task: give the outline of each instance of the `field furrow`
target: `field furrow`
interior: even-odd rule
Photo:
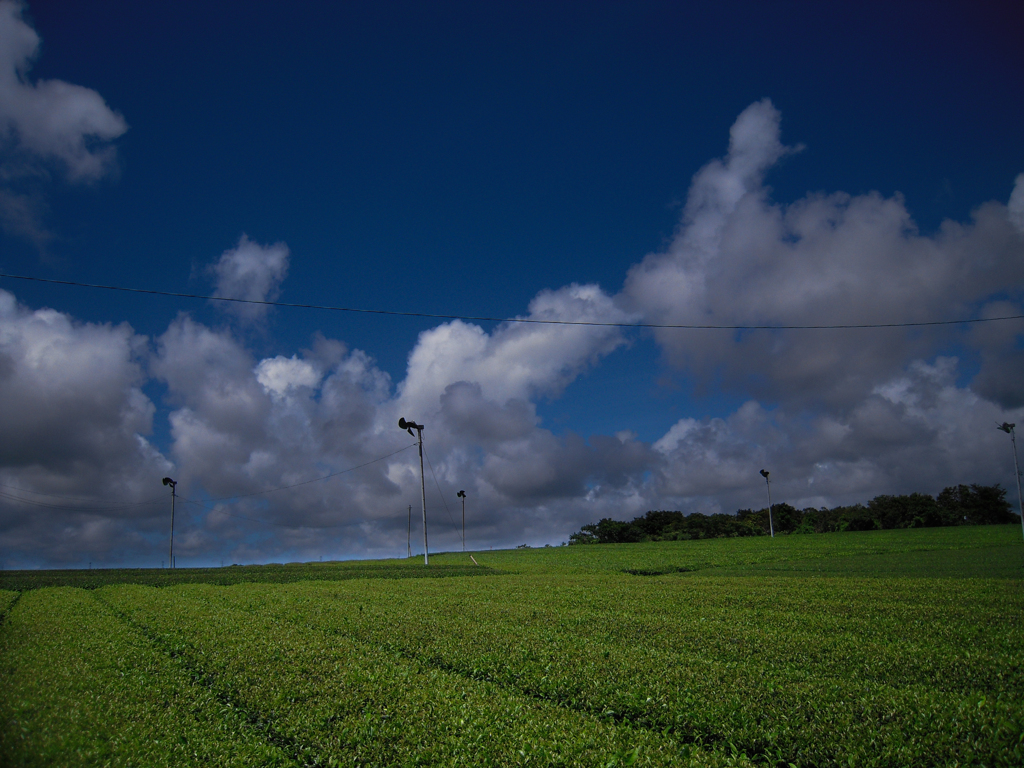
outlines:
[[[232,607],[223,598],[232,588],[192,586],[157,590],[143,587],[113,587],[101,589],[99,597],[148,632],[159,637],[168,649],[203,675],[204,683],[259,716],[326,764],[344,763],[367,765],[603,765],[636,757],[636,765],[710,765],[741,764],[745,761],[711,753],[656,732],[573,711],[510,692],[493,683],[468,679],[334,633],[325,632],[282,618]]]
[[[0,623],[2,623],[7,613],[20,597],[20,593],[18,592],[5,590],[0,590]]]
[[[348,585],[292,585],[285,590],[226,590],[210,596],[251,613],[317,628],[376,646],[433,667],[582,712],[627,722],[639,728],[668,729],[683,740],[739,748],[756,757],[810,765],[925,765],[950,762],[1010,765],[1019,762],[1022,738],[1020,623],[1023,605],[1011,582],[920,582],[913,580],[819,580],[790,596],[791,581],[683,580],[655,584],[622,577],[577,578],[569,588],[556,577],[464,581],[439,588],[426,582],[397,589],[377,581]]]
[[[285,752],[265,740],[207,690],[195,684],[172,659],[159,652],[96,601],[91,593],[75,588],[38,589],[23,595],[0,627],[0,652],[3,695],[0,699],[0,764],[14,766],[146,766],[287,766],[296,764]]]

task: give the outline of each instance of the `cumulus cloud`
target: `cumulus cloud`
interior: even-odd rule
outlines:
[[[0,4],[0,133],[22,150],[40,158],[60,162],[71,181],[92,181],[106,174],[113,161],[116,150],[108,143],[128,130],[122,117],[110,109],[97,91],[58,80],[30,82],[28,73],[40,47],[39,35],[22,19],[23,3],[3,0]]]
[[[454,437],[467,439],[477,444],[488,445],[511,439],[523,438],[530,434],[539,423],[535,404],[522,398],[510,398],[502,404],[484,397],[481,385],[477,382],[460,381],[447,386],[440,398],[440,413],[443,421]]]
[[[441,459],[434,464],[442,491],[450,498],[460,487],[468,489],[478,509],[486,509],[492,522],[473,520],[475,535],[510,537],[519,532],[530,541],[561,535],[568,519],[582,525],[594,508],[593,499],[631,494],[649,466],[650,447],[632,439],[600,436],[586,440],[574,434],[556,435],[541,426],[535,404],[539,398],[560,396],[571,382],[601,358],[628,344],[620,329],[606,326],[506,323],[488,333],[476,325],[454,321],[422,333],[409,358],[405,379],[400,383],[387,412],[392,420],[401,414],[427,424],[428,449]],[[523,319],[586,322],[629,322],[636,319],[597,286],[572,284],[557,291],[543,291],[536,296]],[[566,509],[577,500],[592,499],[573,513]],[[403,489],[414,490],[415,473],[409,472]],[[559,512],[538,513],[550,502]],[[393,428],[386,417],[381,429]]]
[[[23,20],[24,4],[13,0],[0,0],[0,228],[13,236],[29,241],[42,251],[53,237],[44,224],[45,198],[40,190],[55,168],[71,183],[93,182],[108,173],[115,164],[116,150],[111,142],[129,128],[123,117],[110,109],[97,91],[58,80],[31,81],[28,75],[41,47],[39,35]]]
[[[585,368],[626,343],[619,329],[605,326],[505,323],[489,334],[478,326],[454,320],[422,334],[410,356],[406,380],[401,384],[401,397],[404,406],[420,413],[434,413],[438,407],[438,399],[449,383],[468,381],[479,385],[484,396],[500,404],[512,399],[527,399],[539,396],[556,396]],[[627,322],[633,319],[597,286],[573,284],[556,291],[541,291],[531,303],[525,320],[558,320],[580,322]]]
[[[969,224],[946,221],[936,235],[920,234],[901,197],[815,193],[788,205],[772,203],[762,178],[787,149],[780,142],[780,114],[766,99],[749,106],[735,122],[726,159],[711,162],[695,175],[679,229],[667,251],[650,255],[628,273],[622,297],[625,304],[655,323],[735,325],[816,325],[919,322],[970,317],[990,298],[1010,290],[1019,315],[1024,271],[1024,240],[1012,222],[1019,207],[1019,185],[1009,207],[993,202],[977,207]],[[662,329],[656,335],[670,363],[706,386],[713,380],[763,399],[853,407],[882,379],[898,374],[911,358],[926,359],[959,340],[955,330],[901,330],[690,332]]]
[[[1018,408],[1024,405],[1024,353],[1021,346],[1024,341],[1024,330],[1015,322],[993,322],[975,325],[970,331],[969,346],[978,353],[980,368],[971,385],[974,392],[1007,408]],[[985,303],[979,315],[987,318],[1011,316],[1020,313],[1020,305],[1014,302],[999,300]]]
[[[287,397],[290,391],[304,387],[316,387],[323,376],[315,365],[305,360],[300,360],[295,354],[291,358],[279,356],[261,361],[256,368],[256,379],[273,398],[278,399]]]
[[[244,547],[254,547],[254,536],[263,552],[335,553],[346,547],[374,550],[383,534],[376,520],[395,517],[400,488],[389,476],[405,477],[409,463],[380,461],[350,472],[344,472],[412,444],[394,425],[385,432],[379,428],[377,413],[391,395],[391,381],[365,353],[347,348],[339,342],[317,337],[310,348],[292,356],[255,359],[229,329],[212,329],[181,315],[157,341],[157,352],[150,366],[154,375],[166,383],[174,409],[170,415],[172,449],[183,493],[216,498],[242,494],[248,497],[229,504],[208,503],[213,512],[199,511],[191,541],[183,546],[183,555],[198,556],[217,550],[228,539],[233,557],[244,557]],[[342,477],[317,480],[342,471]],[[266,522],[254,527],[253,520]]]
[[[665,457],[664,469],[659,473],[659,494],[684,508],[731,512],[742,506],[763,506],[763,500],[751,493],[752,478],[762,466],[771,470],[775,499],[800,507],[862,502],[879,493],[935,492],[954,482],[994,483],[1003,480],[1012,463],[1005,437],[994,428],[995,424],[1024,418],[1024,409],[1005,409],[957,383],[959,366],[956,358],[939,357],[933,362],[913,361],[902,374],[876,385],[873,391],[845,415],[825,412],[809,414],[780,407],[770,410],[751,400],[725,418],[680,420],[655,446]]]
[[[458,534],[443,510],[462,487],[470,492],[470,537],[533,530],[533,537],[558,535],[565,522],[536,515],[539,503],[612,493],[624,495],[647,466],[651,448],[626,435],[585,441],[576,435],[556,436],[539,425],[535,399],[556,396],[585,368],[626,343],[618,330],[609,327],[507,323],[490,332],[456,320],[423,333],[410,355],[406,376],[396,387],[367,354],[321,336],[299,353],[255,359],[231,328],[211,329],[183,315],[159,338],[149,371],[168,386],[173,457],[183,492],[219,497],[249,495],[196,518],[197,535],[182,545],[182,553],[198,556],[231,537],[239,546],[253,546],[254,535],[265,549],[303,553],[307,558],[326,548],[395,554],[395,539],[405,532],[407,505],[419,506],[419,464],[411,439],[396,427],[399,414],[427,424],[428,508],[438,546],[457,546]],[[523,319],[601,320],[629,318],[598,287],[573,285],[537,295]],[[274,525],[256,529],[246,517]]]
[[[181,315],[157,341],[157,354],[150,364],[150,373],[167,385],[169,402],[182,407],[170,413],[172,432],[177,438],[175,450],[201,467],[210,467],[212,477],[217,467],[244,463],[250,452],[249,445],[263,440],[265,427],[263,423],[271,404],[270,398],[254,376],[252,356],[241,344],[225,332],[214,331]],[[182,472],[187,475],[189,465],[182,465]]]
[[[224,252],[216,264],[211,265],[210,270],[216,279],[215,296],[250,301],[275,301],[279,296],[280,286],[287,274],[290,253],[286,244],[280,242],[267,246],[258,245],[243,234],[235,248]],[[252,322],[264,318],[269,307],[265,305],[234,302],[216,302],[219,308],[234,315],[244,321]]]
[[[160,519],[154,506],[140,503],[153,497],[153,485],[171,466],[145,438],[151,432],[154,406],[141,389],[145,377],[141,362],[146,343],[126,324],[116,326],[79,323],[65,314],[49,309],[32,310],[19,306],[12,295],[0,289],[0,420],[3,439],[0,443],[0,549],[25,553],[44,552],[52,562],[74,562],[87,547],[96,559],[116,557],[118,547],[138,548]]]
[[[772,470],[778,493],[790,503],[816,505],[861,501],[879,492],[937,491],[945,482],[994,482],[1005,477],[1005,448],[991,424],[1019,418],[1024,404],[1022,329],[1016,321],[921,329],[707,332],[660,330],[655,334],[671,366],[706,388],[719,385],[754,397],[730,415],[711,419],[682,418],[653,446],[666,460],[657,474],[660,495],[682,508],[723,511],[760,502],[750,495],[752,473],[764,465]],[[781,143],[781,114],[765,99],[744,110],[733,127],[727,157],[709,163],[695,175],[677,234],[666,251],[650,255],[629,271],[620,301],[656,323],[739,325],[821,325],[989,318],[1020,314],[1024,279],[1024,174],[1019,175],[1007,206],[994,201],[978,206],[968,224],[946,221],[934,235],[920,233],[900,196],[813,193],[788,205],[772,203],[764,176],[787,150]],[[957,383],[969,369],[947,351],[959,349],[980,365],[969,384]]]

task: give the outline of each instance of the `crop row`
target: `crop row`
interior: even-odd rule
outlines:
[[[1019,764],[1024,757],[1024,655],[1018,648],[1024,604],[1016,582],[853,579],[675,579],[671,581],[597,576],[593,577],[515,577],[419,583],[299,584],[273,590],[255,586],[209,593],[208,598],[257,616],[268,616],[383,648],[433,667],[587,713],[606,716],[706,744],[730,745],[763,759],[815,765]]]
[[[0,625],[0,688],[0,764],[12,766],[97,765],[126,766],[156,765],[195,766],[284,766],[297,764],[280,748],[270,743],[239,714],[193,680],[180,666],[130,629],[81,589],[43,589],[25,594]]]
[[[10,607],[19,597],[19,592],[0,590],[0,621],[2,621],[4,616]]]
[[[222,592],[238,607],[272,611],[304,621],[316,621],[320,613],[349,633],[373,641],[410,635],[410,646],[425,648],[449,636],[467,638],[466,645],[493,649],[516,637],[535,649],[575,640],[680,655],[741,665],[751,663],[796,673],[802,665],[815,676],[871,680],[896,686],[919,684],[943,691],[966,693],[978,690],[1024,696],[1019,639],[1022,603],[1017,585],[1012,581],[966,582],[875,580],[792,580],[700,579],[648,582],[616,577],[576,578],[571,584],[551,577],[475,580],[455,585],[425,583],[400,587],[379,583],[356,585],[295,585],[283,591],[256,586],[243,590]]]
[[[602,766],[629,763],[640,765],[743,765],[746,760],[708,752],[661,733],[570,710],[483,681],[473,680],[332,632],[325,632],[290,620],[229,605],[223,596],[247,591],[251,585],[228,588],[198,585],[160,590],[130,585],[100,589],[97,597],[195,671],[210,689],[273,726],[274,731],[300,747],[305,760],[314,764],[409,765],[559,765]]]

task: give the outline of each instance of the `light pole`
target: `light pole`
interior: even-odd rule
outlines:
[[[466,494],[464,490],[460,490],[456,495],[461,498],[462,502],[462,520],[463,526],[462,534],[463,552],[466,548],[465,543],[465,504]]]
[[[408,421],[403,417],[399,419],[399,427],[406,430],[411,436],[414,428],[417,432],[419,452],[419,456],[421,472],[421,496],[423,515],[424,547],[424,563],[428,566],[428,546],[426,517],[425,494],[425,483],[423,463],[423,448],[422,433],[424,426],[411,421]]]
[[[769,512],[770,534],[773,539],[774,537],[772,514],[772,505],[770,491],[770,483],[769,476],[770,472],[764,469],[759,472],[766,479],[769,507]]]
[[[1013,450],[1015,466],[1015,474],[1018,490],[1019,509],[1021,513],[1022,525],[1022,535],[1024,535],[1024,498],[1021,493],[1021,478],[1017,456],[1015,440],[1015,423],[1004,423],[996,428],[1008,433],[1011,437],[1011,441]]]
[[[174,567],[173,548],[173,534],[174,520],[176,489],[176,481],[168,477],[164,477],[162,481],[164,486],[170,486],[172,491],[172,501],[170,539],[169,566],[172,570]]]

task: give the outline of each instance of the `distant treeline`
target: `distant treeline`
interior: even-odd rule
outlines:
[[[878,495],[866,505],[797,509],[787,503],[773,504],[772,519],[775,533],[794,534],[966,525],[987,525],[1019,522],[1006,499],[1006,491],[1000,485],[986,486],[974,484],[947,487],[936,497],[920,493],[896,496]],[[570,536],[569,544],[641,542],[769,535],[769,511],[767,507],[759,510],[741,509],[734,515],[693,513],[686,515],[678,511],[650,511],[630,522],[619,521],[606,518],[595,524],[586,525]]]

